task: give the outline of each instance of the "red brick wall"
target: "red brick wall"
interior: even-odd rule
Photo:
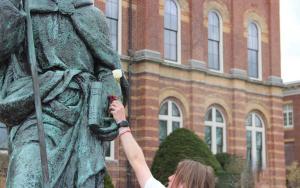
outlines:
[[[290,147],[293,147],[294,149],[293,153],[287,153],[288,159],[291,160],[286,162],[290,163],[292,161],[297,161],[300,165],[300,139],[298,135],[300,134],[298,134],[300,131],[300,94],[297,94],[293,95],[284,97],[284,101],[292,104],[293,106],[293,113],[294,127],[291,129],[285,129],[285,133],[284,137],[286,141],[286,142],[290,144]]]
[[[192,78],[182,78],[181,74],[192,73],[193,71],[179,68],[180,73],[169,74],[167,69],[162,70],[162,66],[158,65],[155,70],[149,69],[146,65],[153,64],[149,61],[139,62],[133,65],[132,94],[132,117],[131,121],[133,133],[145,154],[147,162],[150,166],[159,144],[158,115],[160,105],[164,99],[169,98],[177,102],[183,112],[183,121],[184,127],[191,129],[203,139],[204,133],[204,118],[209,105],[217,104],[226,117],[227,135],[227,151],[245,156],[246,147],[245,132],[245,119],[252,110],[259,112],[263,118],[266,126],[267,168],[264,172],[258,187],[285,187],[285,174],[282,120],[282,98],[271,94],[274,88],[261,82],[234,81],[230,82],[228,77],[231,69],[236,68],[247,71],[247,27],[248,19],[254,19],[261,28],[261,44],[263,69],[262,73],[263,81],[267,80],[270,75],[280,77],[280,50],[279,27],[279,0],[253,0],[249,1],[243,0],[183,0],[179,1],[181,8],[181,65],[187,65],[190,58],[207,63],[207,17],[206,12],[212,8],[218,9],[223,19],[223,46],[224,74],[216,76],[200,73],[206,80],[197,81]],[[164,18],[163,13],[163,0],[150,1],[146,0],[133,0],[133,47],[135,51],[147,49],[159,52],[164,58],[163,31]],[[108,162],[108,168],[116,186],[121,188],[126,187],[126,159],[117,139],[116,144],[115,161]],[[122,54],[127,56],[128,42],[128,0],[122,0]],[[106,0],[96,0],[96,6],[104,10]],[[210,83],[219,78],[220,82]],[[170,66],[169,71],[175,71]],[[235,84],[242,85],[240,89]],[[133,183],[137,185],[135,180],[133,177]]]

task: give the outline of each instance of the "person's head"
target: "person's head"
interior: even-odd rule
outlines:
[[[179,163],[175,172],[175,173],[168,178],[169,182],[168,184],[168,188],[214,188],[215,186],[215,180],[213,170],[211,167],[204,165],[199,162],[191,160],[184,160]]]

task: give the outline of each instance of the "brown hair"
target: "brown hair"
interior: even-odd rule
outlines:
[[[215,186],[215,180],[213,170],[211,167],[204,165],[199,162],[191,160],[184,160],[179,163],[175,172],[175,177],[174,181],[172,185],[172,188],[178,187],[181,183],[182,184],[184,188],[214,188]]]

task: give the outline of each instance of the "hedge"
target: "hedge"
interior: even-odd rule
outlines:
[[[217,172],[222,171],[222,169],[219,163],[214,156],[206,144],[195,134],[191,131],[187,129],[181,128],[183,129],[178,129],[171,133],[161,144],[155,156],[151,169],[152,173],[156,179],[163,183],[167,182],[167,178],[174,173],[175,170],[178,163],[184,159],[191,159],[197,161],[210,166]]]

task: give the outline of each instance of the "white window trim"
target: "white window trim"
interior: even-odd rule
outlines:
[[[261,35],[261,28],[259,24],[255,21],[254,20],[251,20],[248,22],[248,26],[251,24],[252,23],[256,25],[258,32],[258,78],[253,77],[249,76],[250,79],[253,80],[262,81],[262,46],[261,42],[262,44]],[[249,33],[248,27],[247,27],[247,33]],[[247,51],[248,49],[248,42],[247,44]],[[248,39],[248,36],[247,37]]]
[[[217,154],[216,131],[217,128],[222,128],[223,130],[223,147],[222,151],[225,152],[227,151],[227,144],[226,140],[227,140],[226,134],[227,136],[226,129],[226,124],[224,116],[221,111],[217,108],[216,107],[212,107],[206,112],[210,112],[208,111],[212,110],[212,121],[205,121],[205,126],[207,126],[211,127],[212,130],[211,135],[212,133],[211,143],[212,147],[211,149],[213,154]],[[217,122],[216,121],[216,111],[217,109],[220,113],[222,117],[224,122],[223,123]]]
[[[110,160],[111,161],[115,160],[115,141],[110,141],[109,145],[110,143],[110,152],[109,150],[110,154],[110,157],[105,157],[106,160]]]
[[[171,100],[166,100],[168,101],[163,102],[161,106],[162,107],[166,102],[168,105],[168,115],[159,115],[159,120],[162,120],[167,121],[167,135],[171,134],[172,132],[172,122],[174,121],[179,122],[180,125],[179,125],[181,129],[183,127],[182,122],[183,122],[182,117],[183,115],[181,110],[177,104],[177,103]],[[174,103],[178,109],[180,113],[180,117],[176,117],[172,116],[172,103]]]
[[[249,131],[251,131],[252,147],[251,146],[252,151],[251,152],[252,162],[252,166],[253,170],[255,170],[257,161],[256,150],[256,132],[261,132],[262,134],[262,169],[265,169],[266,167],[266,154],[265,131],[265,127],[264,123],[261,118],[260,115],[254,112],[250,113],[252,120],[252,125],[250,126],[246,126],[246,130]],[[255,115],[259,118],[262,124],[262,127],[256,127],[255,124]]]
[[[181,9],[180,5],[177,0],[171,0],[174,1],[177,7],[177,12],[178,16],[177,20],[178,24],[177,39],[177,61],[168,60],[164,59],[165,62],[170,63],[181,64]],[[164,9],[165,11],[165,8]]]
[[[220,39],[219,48],[219,56],[220,70],[210,69],[209,70],[213,72],[222,73],[224,72],[224,60],[223,49],[224,51],[223,46],[223,19],[221,15],[218,10],[213,9],[208,12],[213,12],[217,14],[219,21],[219,29],[220,27],[219,34]]]
[[[288,114],[287,115],[287,123],[289,123],[289,112],[293,113],[292,114],[292,124],[290,125],[291,124],[285,125],[284,124],[284,128],[293,128],[294,126],[294,117],[293,104],[291,103],[287,103],[289,104],[284,104],[283,114],[284,113]],[[285,106],[291,106],[291,109],[289,109],[285,110]]]

